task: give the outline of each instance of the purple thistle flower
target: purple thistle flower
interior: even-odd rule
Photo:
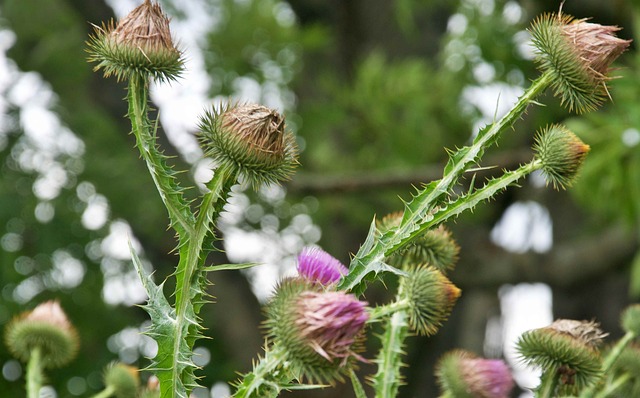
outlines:
[[[299,329],[300,337],[310,345],[314,351],[329,361],[340,358],[344,364],[351,355],[363,360],[352,349],[354,344],[359,341],[369,316],[366,310],[366,303],[357,300],[355,296],[341,292],[317,292],[307,291],[300,294],[296,307],[297,318],[295,322]]]
[[[444,355],[437,365],[437,372],[438,380],[443,392],[443,396],[485,398],[508,398],[514,386],[514,382],[509,369],[505,362],[501,360],[480,358],[469,352],[462,350],[453,350]]]
[[[298,257],[298,264],[297,269],[300,275],[305,279],[311,282],[320,284],[326,286],[337,282],[344,275],[348,274],[348,269],[339,261],[323,250],[315,247],[309,247],[302,250]]]
[[[469,387],[470,391],[474,392],[475,396],[481,397],[494,398],[509,397],[514,384],[510,371],[504,361],[495,359],[486,359],[477,358],[473,359],[462,359],[460,362],[462,376]]]

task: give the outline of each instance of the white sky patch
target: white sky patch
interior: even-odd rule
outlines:
[[[500,288],[499,294],[503,319],[504,351],[505,358],[512,368],[514,379],[522,389],[534,389],[539,383],[540,371],[524,366],[516,350],[516,343],[519,337],[526,331],[547,326],[553,321],[552,306],[552,293],[550,287],[544,284],[520,284],[516,286],[506,285]],[[520,397],[532,397],[534,394],[525,394]]]
[[[481,116],[474,124],[474,137],[480,128],[499,119],[507,113],[517,101],[524,92],[522,87],[512,85],[502,82],[495,82],[484,85],[468,86],[463,89],[461,98],[463,110],[469,111],[469,105],[475,108],[480,112]]]
[[[543,253],[550,250],[553,242],[552,225],[552,221],[547,209],[538,203],[531,201],[517,202],[509,206],[491,232],[491,239],[496,245],[500,246],[509,251],[519,253],[524,253],[528,251],[533,251],[539,253]]]

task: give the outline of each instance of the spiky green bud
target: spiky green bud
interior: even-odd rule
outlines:
[[[461,293],[460,289],[458,288],[436,268],[429,266],[417,267],[408,269],[408,275],[402,278],[399,290],[399,299],[408,302],[409,325],[412,330],[421,335],[429,336],[435,334],[450,314],[452,309]]]
[[[140,384],[139,373],[138,369],[132,366],[117,362],[113,362],[107,366],[104,373],[104,379],[105,387],[110,390],[115,397],[120,398],[136,398]]]
[[[600,330],[597,323],[592,322],[569,320],[557,320],[548,327],[532,330],[523,334],[517,343],[517,348],[525,363],[542,369],[543,375],[552,372],[551,376],[556,378],[559,391],[564,394],[574,394],[598,380],[601,372],[601,358],[597,346],[606,334]]]
[[[70,362],[75,356],[78,350],[79,342],[76,330],[70,322],[57,301],[49,301],[39,305],[33,310],[17,316],[7,325],[5,332],[5,340],[10,352],[17,358],[25,362],[29,360],[33,349],[39,349],[41,354],[42,366],[46,368],[58,368]]]
[[[488,359],[478,358],[474,354],[461,350],[453,350],[444,355],[439,362],[436,369],[436,375],[444,396],[459,398],[508,398],[514,386],[514,382],[509,369],[504,361],[497,359]]]
[[[562,125],[551,125],[536,134],[535,141],[533,148],[536,154],[537,159],[541,161],[543,174],[548,184],[552,184],[555,189],[565,189],[573,184],[584,161],[591,148],[572,132]]]
[[[556,96],[560,97],[563,104],[569,109],[580,113],[596,109],[609,95],[606,83],[610,78],[606,76],[611,64],[629,45],[631,41],[619,39],[614,35],[620,28],[613,26],[605,26],[588,22],[584,19],[576,20],[572,17],[563,13],[553,14],[548,13],[541,16],[534,21],[530,29],[533,44],[536,49],[537,55],[536,60],[541,71],[552,74],[552,86]]]
[[[460,249],[449,230],[445,226],[441,225],[435,228],[425,231],[404,248],[394,253],[386,260],[391,265],[399,268],[403,268],[425,264],[430,265],[445,273],[453,270],[458,259]],[[399,226],[402,217],[402,213],[392,213],[377,221],[377,228],[382,233]]]
[[[152,78],[159,81],[169,81],[174,80],[180,75],[184,68],[184,61],[181,52],[174,45],[169,27],[169,20],[162,10],[159,4],[146,0],[142,4],[133,10],[116,24],[112,21],[101,26],[94,26],[94,32],[87,42],[89,57],[89,61],[98,63],[93,70],[102,70],[106,78],[114,74],[118,80],[126,80],[135,75]]]
[[[626,308],[621,317],[621,322],[623,329],[627,332],[631,332],[636,336],[640,336],[640,304],[633,304]]]
[[[358,300],[354,296],[343,292],[323,291],[322,286],[297,278],[284,280],[277,290],[276,294],[267,307],[267,319],[265,323],[270,340],[277,346],[284,349],[290,368],[297,377],[304,377],[313,382],[333,383],[337,380],[341,381],[351,368],[355,365],[355,361],[363,359],[356,353],[361,349],[364,330],[368,317],[365,303]]]
[[[243,176],[256,188],[262,184],[277,183],[290,178],[297,164],[297,148],[293,134],[286,130],[284,117],[274,110],[260,105],[250,104],[235,105],[206,113],[200,120],[200,140],[206,154],[218,163]]]

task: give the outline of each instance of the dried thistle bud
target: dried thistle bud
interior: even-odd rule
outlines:
[[[436,369],[436,375],[444,396],[449,396],[459,398],[509,398],[514,386],[514,382],[509,369],[504,361],[496,359],[488,359],[478,358],[474,354],[461,350],[454,350],[441,357]]]
[[[200,140],[207,155],[223,166],[243,176],[256,187],[264,183],[276,183],[290,178],[297,163],[297,149],[293,134],[286,130],[284,117],[274,110],[255,104],[233,105],[226,109],[206,113],[200,122]]]
[[[640,304],[633,304],[626,308],[621,317],[621,322],[623,329],[627,332],[633,333],[636,337],[640,336]]]
[[[542,369],[543,375],[552,372],[549,376],[557,378],[558,394],[574,394],[597,381],[601,373],[601,359],[600,354],[596,347],[606,335],[599,329],[598,324],[594,322],[567,320],[558,320],[547,327],[526,332],[520,338],[517,344],[518,350],[525,363]]]
[[[314,381],[332,383],[337,380],[343,380],[344,376],[354,365],[356,360],[364,360],[358,355],[364,335],[364,329],[369,317],[366,303],[358,300],[352,295],[341,292],[316,290],[322,288],[315,284],[311,284],[300,279],[287,279],[280,285],[275,296],[267,307],[267,319],[266,324],[269,336],[274,345],[283,348],[293,372]]]
[[[40,350],[43,368],[55,368],[65,365],[74,358],[78,350],[79,342],[76,330],[71,324],[57,301],[49,301],[39,305],[33,310],[22,314],[14,318],[8,325],[5,332],[5,340],[8,348],[13,355],[24,362],[28,361],[34,348]]]
[[[533,148],[537,158],[542,162],[542,171],[547,183],[551,183],[555,189],[570,187],[574,182],[583,163],[590,149],[589,145],[586,144],[572,132],[565,127],[560,125],[550,125],[537,134]]]
[[[312,247],[308,248],[304,248],[299,255],[297,268],[299,275],[310,282],[318,283],[324,286],[328,286],[334,284],[339,281],[342,276],[348,274],[348,269],[338,260],[319,248]]]
[[[135,367],[117,362],[113,362],[106,367],[104,374],[105,389],[111,391],[113,396],[114,395],[119,398],[133,398],[137,397],[138,389],[140,385],[139,370]]]
[[[399,290],[399,298],[408,303],[409,324],[412,330],[421,335],[429,336],[435,334],[447,319],[461,292],[450,280],[434,267],[427,266],[407,269],[408,275],[402,278]]]
[[[576,20],[568,15],[559,13],[557,14],[544,14],[533,23],[530,29],[533,43],[537,51],[537,61],[541,70],[546,73],[550,73],[553,80],[552,85],[556,94],[569,109],[579,112],[589,111],[597,108],[609,95],[606,83],[610,78],[607,74],[613,61],[626,50],[631,41],[618,38],[614,34],[621,29],[614,26],[605,26],[588,22],[584,19]]]
[[[159,81],[168,81],[175,80],[183,70],[184,62],[182,54],[173,43],[169,26],[169,20],[158,3],[153,3],[149,0],[145,0],[143,4],[137,7],[115,25],[112,21],[100,27],[94,25],[94,33],[87,42],[90,62],[97,62],[94,70],[103,69],[105,77],[115,75],[119,81],[127,79],[134,75],[146,77],[150,76]]]
[[[443,224],[437,227],[426,231],[415,239],[405,248],[396,252],[387,260],[390,265],[400,268],[404,268],[421,265],[430,265],[445,273],[453,270],[458,259],[460,249],[449,230]],[[384,217],[377,222],[377,227],[380,232],[383,233],[399,226],[402,218],[402,213],[393,213]]]

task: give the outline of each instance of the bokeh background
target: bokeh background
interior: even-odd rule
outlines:
[[[249,272],[219,272],[211,276],[215,304],[204,307],[202,314],[209,338],[197,344],[203,388],[195,392],[196,397],[224,397],[226,384],[251,368],[251,362],[261,350],[261,308],[279,277],[293,273],[296,254],[306,245],[318,244],[346,264],[362,242],[373,217],[400,210],[415,185],[440,177],[448,148],[464,145],[480,127],[502,114],[536,75],[526,27],[539,13],[559,10],[560,1],[511,0],[164,0],[160,2],[171,17],[174,36],[186,55],[188,71],[180,81],[153,89],[153,100],[162,124],[161,144],[173,158],[185,185],[205,181],[211,168],[194,138],[199,113],[228,100],[258,102],[283,111],[301,149],[301,165],[293,180],[280,187],[266,187],[255,193],[239,185],[219,226],[220,250],[209,259],[215,263],[257,261],[265,264]],[[84,43],[94,24],[122,16],[140,3],[132,0],[1,0],[0,13],[0,328],[15,315],[51,298],[59,300],[80,333],[83,348],[70,366],[49,372],[48,397],[90,396],[101,388],[101,369],[115,359],[144,368],[156,347],[141,333],[148,317],[138,306],[146,298],[131,264],[127,244],[129,238],[160,281],[171,273],[177,260],[164,209],[128,131],[124,85],[95,73],[87,62]],[[552,191],[537,174],[449,225],[461,247],[459,266],[451,278],[464,292],[445,327],[434,338],[410,338],[407,349],[406,387],[401,388],[401,397],[437,397],[433,368],[438,358],[454,346],[491,357],[511,357],[514,336],[524,328],[543,326],[554,318],[596,319],[613,338],[620,336],[619,311],[640,296],[640,262],[638,239],[640,220],[640,60],[634,46],[617,61],[610,90],[613,100],[595,114],[569,115],[550,94],[544,97],[545,106],[533,106],[509,134],[485,155],[486,176],[530,159],[534,131],[549,123],[565,123],[593,148],[579,181],[570,191]],[[640,26],[639,0],[566,0],[562,10],[577,17],[622,27],[620,37],[632,39]],[[0,346],[0,396],[23,396],[23,365],[10,358],[5,346]],[[370,288],[366,298],[375,303],[390,299],[394,281]],[[350,385],[331,390],[288,394],[284,396],[350,397]],[[524,374],[518,379],[525,390],[536,377]],[[362,375],[373,373],[373,365],[363,364]],[[376,340],[371,339],[369,358],[375,354]]]

